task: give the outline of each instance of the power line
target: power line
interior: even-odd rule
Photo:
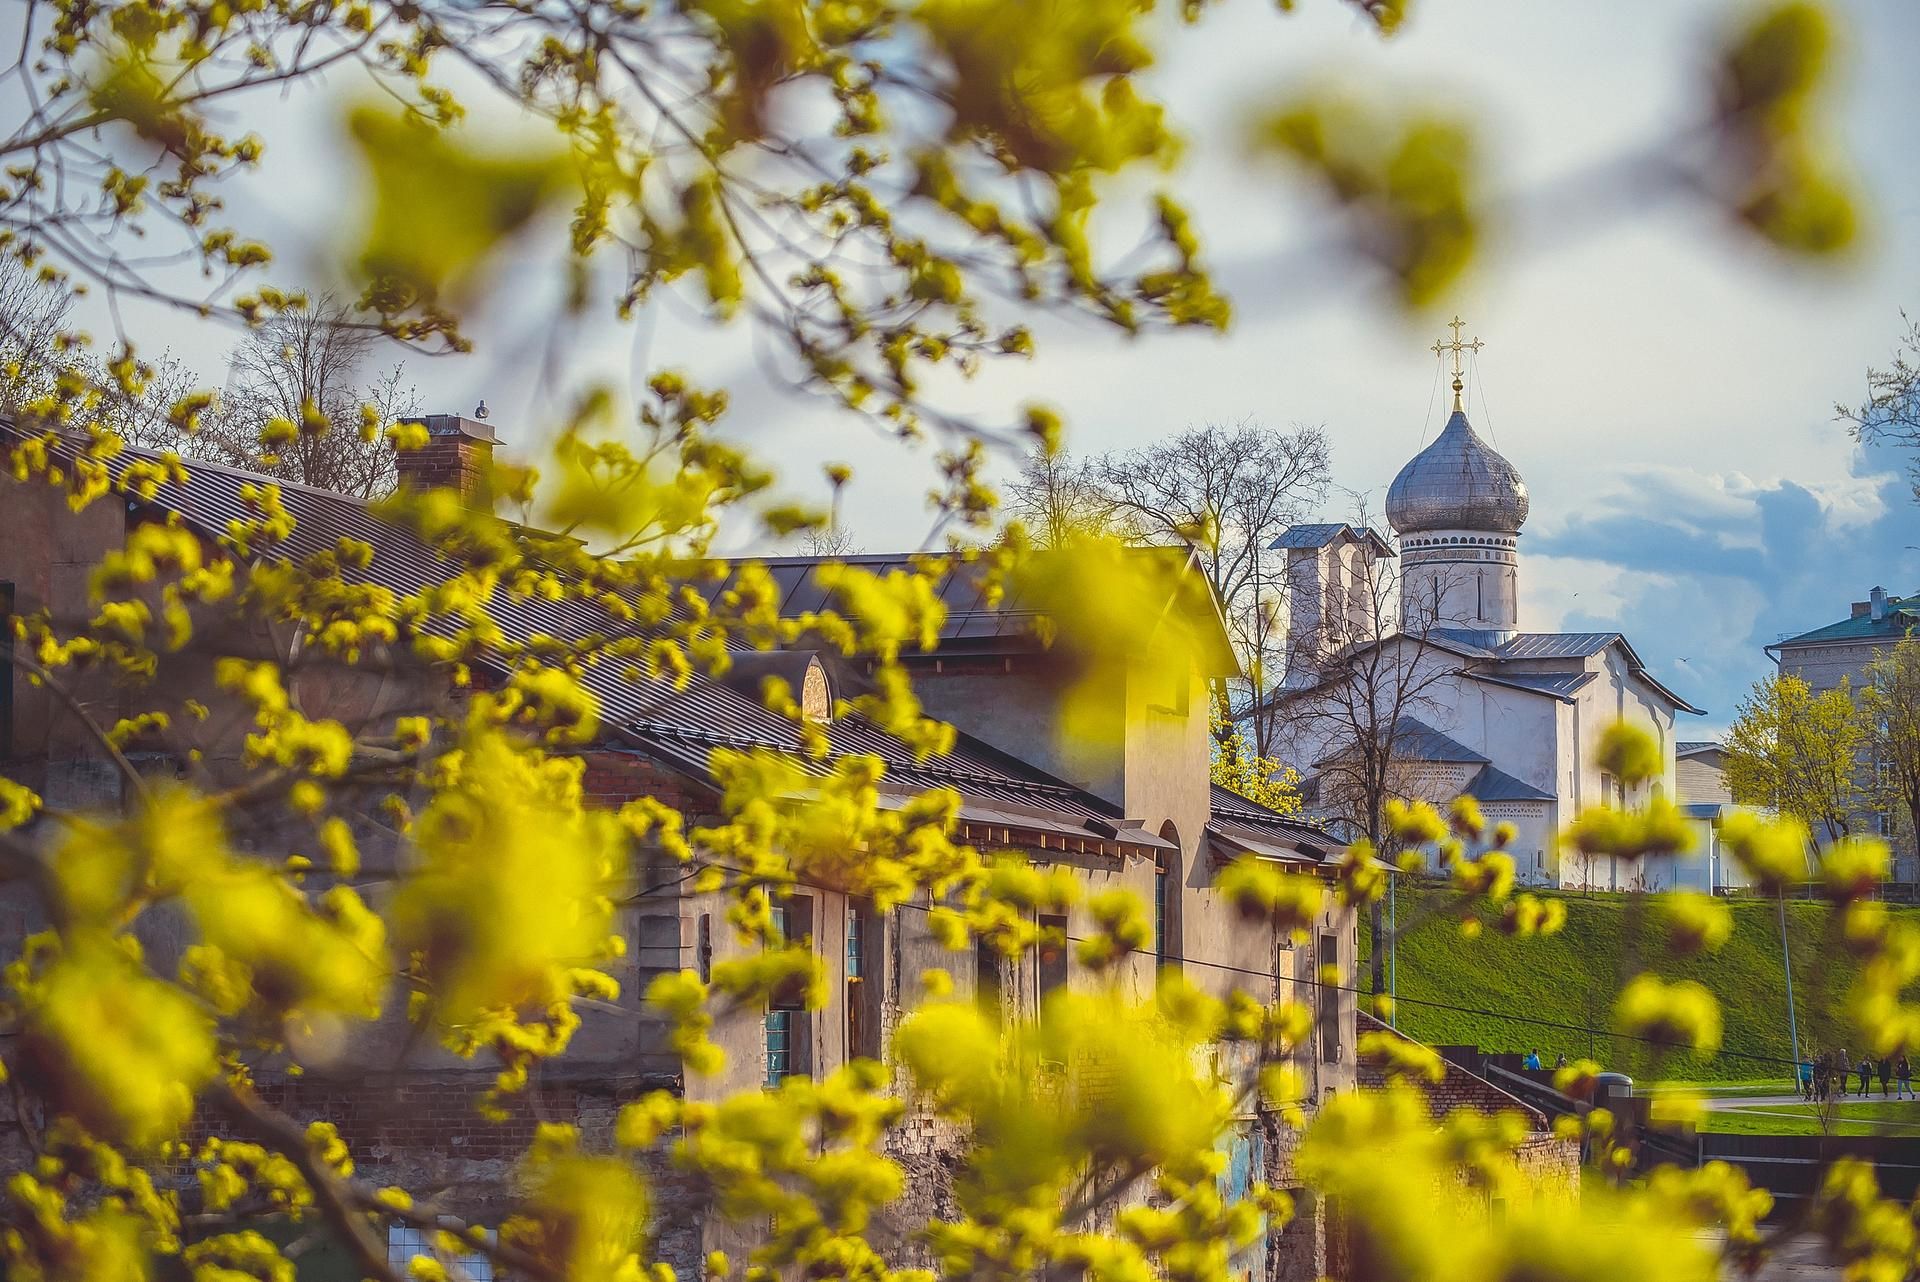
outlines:
[[[1662,1039],[1590,1025],[1571,1023],[1426,999],[1400,997],[1393,999],[1396,1005],[1420,1006],[1540,1027],[1636,1042],[1672,1050],[1689,1050]],[[1181,957],[1170,959],[1180,966],[1196,966],[1263,979],[1277,984],[1285,982],[1365,996],[1374,995],[1358,986],[1325,982],[1317,977],[1287,980],[1275,973],[1218,962]],[[1719,1057],[1736,1058],[1752,1062],[1787,1066],[1797,1073],[1798,1061],[1723,1048],[1716,1053]],[[793,877],[793,884],[830,893],[849,894],[845,889]],[[711,860],[701,865],[750,876],[757,876],[748,870]],[[896,906],[930,913],[935,905],[904,901]],[[1156,958],[1162,955],[1149,949],[1129,948],[1128,954]],[[1069,943],[1086,942],[1086,937],[1064,936]],[[691,878],[692,873],[671,884],[676,886]]]

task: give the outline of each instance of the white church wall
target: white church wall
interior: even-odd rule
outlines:
[[[1613,780],[1613,795],[1602,793],[1602,772],[1595,757],[1601,737],[1615,722],[1624,722],[1650,735],[1661,750],[1662,768],[1659,777],[1625,793],[1626,805],[1641,805],[1657,796],[1672,800],[1675,794],[1675,715],[1670,705],[1637,676],[1618,647],[1612,647],[1588,660],[1589,668],[1600,676],[1576,694],[1580,707],[1579,759],[1576,763],[1581,806],[1619,801],[1619,784]]]
[[[1505,822],[1514,825],[1515,835],[1507,850],[1514,860],[1517,880],[1536,884],[1551,884],[1558,880],[1552,857],[1555,832],[1555,806],[1545,802],[1491,802],[1483,805],[1483,812],[1490,824]]]

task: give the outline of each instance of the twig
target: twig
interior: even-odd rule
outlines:
[[[298,1123],[263,1104],[252,1092],[224,1083],[210,1091],[210,1098],[244,1131],[294,1162],[307,1182],[326,1222],[354,1257],[364,1277],[384,1282],[406,1282],[388,1262],[384,1244],[376,1237],[367,1219],[356,1211],[352,1203],[360,1200],[352,1186],[319,1161]]]

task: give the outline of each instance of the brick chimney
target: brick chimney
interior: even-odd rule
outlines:
[[[429,436],[428,444],[418,450],[398,452],[396,462],[400,485],[417,488],[454,488],[470,506],[491,509],[489,471],[497,438],[492,427],[481,420],[458,415],[441,414],[405,419],[402,423],[423,425]]]

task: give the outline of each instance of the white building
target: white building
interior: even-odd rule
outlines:
[[[1528,492],[1516,469],[1475,432],[1462,408],[1457,338],[1456,349],[1454,411],[1439,436],[1402,468],[1389,490],[1385,514],[1397,538],[1397,551],[1373,531],[1348,525],[1296,526],[1276,542],[1289,556],[1291,654],[1288,679],[1277,699],[1284,757],[1299,766],[1323,815],[1354,817],[1359,775],[1385,777],[1389,792],[1443,803],[1463,793],[1477,796],[1490,819],[1511,821],[1520,834],[1511,848],[1522,877],[1567,885],[1626,890],[1639,874],[1631,867],[1559,856],[1556,835],[1582,808],[1604,801],[1627,806],[1676,795],[1677,715],[1702,713],[1661,682],[1620,632],[1549,633],[1524,630],[1519,615],[1520,538],[1529,510]],[[1602,731],[1622,719],[1645,730],[1660,747],[1664,766],[1658,778],[1630,790],[1601,769],[1593,757]]]

